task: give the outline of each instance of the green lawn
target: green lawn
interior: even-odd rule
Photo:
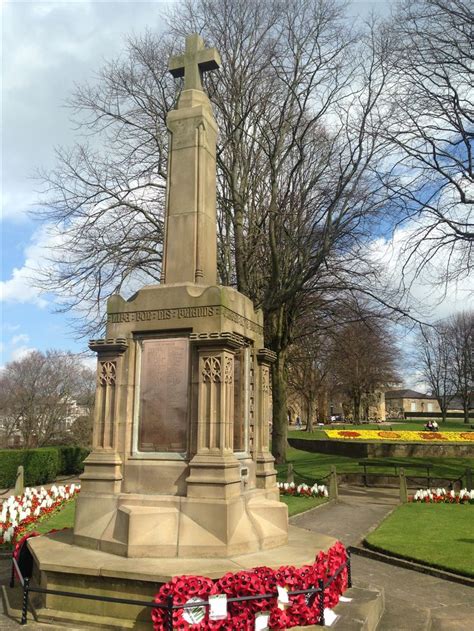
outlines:
[[[59,530],[66,528],[72,528],[74,524],[75,508],[75,500],[67,502],[64,507],[58,510],[49,516],[45,517],[33,524],[26,530],[24,534],[28,532],[35,531],[41,534],[45,534],[54,529]],[[9,543],[0,545],[0,551],[7,551],[12,549],[12,545]]]
[[[280,500],[285,503],[288,507],[288,512],[290,517],[325,503],[328,501],[328,498],[320,497],[299,497],[284,495],[280,495]]]
[[[296,483],[305,482],[309,484],[319,481],[330,472],[331,465],[335,465],[338,473],[363,473],[363,467],[357,463],[364,459],[337,455],[306,452],[289,447],[287,453],[287,462],[293,464]],[[402,463],[409,476],[424,475],[425,470],[410,469],[410,464],[422,464],[430,461],[433,465],[432,476],[450,479],[454,479],[464,474],[466,467],[474,468],[474,457],[454,458],[420,458],[416,457],[398,458],[387,458],[382,459],[387,465],[379,467],[371,467],[369,472],[378,473],[387,473],[394,474],[394,466],[390,466],[390,462]],[[278,477],[279,481],[286,481],[287,465],[277,465]]]
[[[33,530],[42,534],[48,533],[50,530],[55,529],[59,530],[65,528],[72,528],[74,524],[75,508],[75,500],[67,502],[64,507],[50,515],[49,517],[45,518],[35,524],[33,524],[29,530]]]
[[[474,577],[474,505],[426,504],[413,503],[400,506],[373,532],[365,538],[368,544],[382,550],[441,568]]]

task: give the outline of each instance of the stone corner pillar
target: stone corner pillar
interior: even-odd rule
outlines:
[[[85,472],[80,476],[83,492],[110,493],[116,493],[120,492],[122,477],[122,461],[117,450],[117,428],[119,412],[119,392],[123,369],[123,359],[128,347],[128,341],[124,338],[109,338],[90,341],[89,348],[98,353],[96,398],[94,411],[92,451],[85,461]]]
[[[264,348],[258,350],[256,354],[257,360],[257,371],[256,388],[257,408],[256,429],[255,436],[256,440],[255,449],[256,471],[256,478],[257,488],[270,489],[276,489],[276,478],[277,472],[274,466],[274,458],[269,449],[270,442],[269,429],[271,419],[270,416],[270,373],[271,365],[276,359],[275,353],[268,349]]]
[[[237,333],[216,333],[191,334],[190,338],[196,354],[194,380],[197,391],[197,412],[196,427],[192,429],[195,436],[195,454],[190,462],[190,474],[187,479],[187,497],[227,499],[240,496],[241,488],[240,464],[233,451],[234,415],[234,353],[246,343]]]

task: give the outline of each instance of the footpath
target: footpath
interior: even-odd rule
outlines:
[[[474,627],[474,593],[472,588],[381,562],[352,555],[352,571],[354,584],[362,583],[385,589],[385,610],[377,631],[472,631]],[[317,508],[291,518],[291,522],[300,527],[330,535],[342,541],[346,546],[359,544],[366,534],[376,527],[398,504],[398,490],[341,486],[338,502]],[[20,631],[20,625],[5,616],[0,601],[0,631]],[[0,585],[9,584],[10,563],[6,560],[0,560]],[[26,628],[30,631],[55,631],[65,627],[38,624],[31,620]],[[73,627],[68,627],[69,631],[73,631]]]
[[[363,557],[352,555],[352,573],[354,584],[363,583],[385,589],[385,612],[378,626],[378,631],[424,631],[428,628],[432,631],[472,631],[474,627],[474,590],[470,587]],[[297,515],[291,519],[292,523],[306,529],[318,531],[340,539],[346,546],[359,544],[367,533],[374,529],[397,505],[399,500],[398,489],[387,489],[340,486],[339,502]]]

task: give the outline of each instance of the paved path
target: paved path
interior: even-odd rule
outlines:
[[[355,583],[361,582],[384,588],[385,593],[386,611],[379,626],[380,631],[416,631],[424,628],[422,616],[417,616],[417,609],[431,609],[431,631],[474,631],[474,592],[472,588],[377,561],[353,555],[353,575]],[[327,534],[339,539],[346,545],[358,544],[369,531],[373,529],[394,509],[398,502],[398,490],[374,488],[350,487],[342,487],[338,503],[327,506],[296,516],[291,520],[295,525]]]

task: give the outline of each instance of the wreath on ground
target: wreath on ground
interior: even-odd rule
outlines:
[[[293,627],[318,624],[319,618],[318,598],[307,594],[289,595],[288,603],[285,607],[278,601],[277,587],[283,588],[290,592],[317,588],[320,580],[327,582],[347,560],[347,553],[342,543],[338,542],[325,553],[320,551],[313,564],[297,568],[293,566],[283,566],[275,570],[264,566],[236,573],[228,573],[215,581],[203,576],[179,576],[162,585],[154,600],[164,606],[152,610],[152,618],[155,631],[163,631],[169,623],[166,605],[172,597],[173,605],[182,605],[173,610],[173,629],[181,631],[247,631],[255,628],[255,617],[263,612],[269,615],[268,624],[269,629],[285,629]],[[209,597],[220,594],[226,595],[228,599],[239,597],[275,594],[270,598],[257,598],[246,601],[228,603],[226,618],[212,621],[209,617],[209,607],[198,604],[208,601]],[[347,567],[344,568],[324,591],[324,606],[332,609],[338,602],[340,597],[347,587]],[[197,603],[194,610],[183,606]]]

